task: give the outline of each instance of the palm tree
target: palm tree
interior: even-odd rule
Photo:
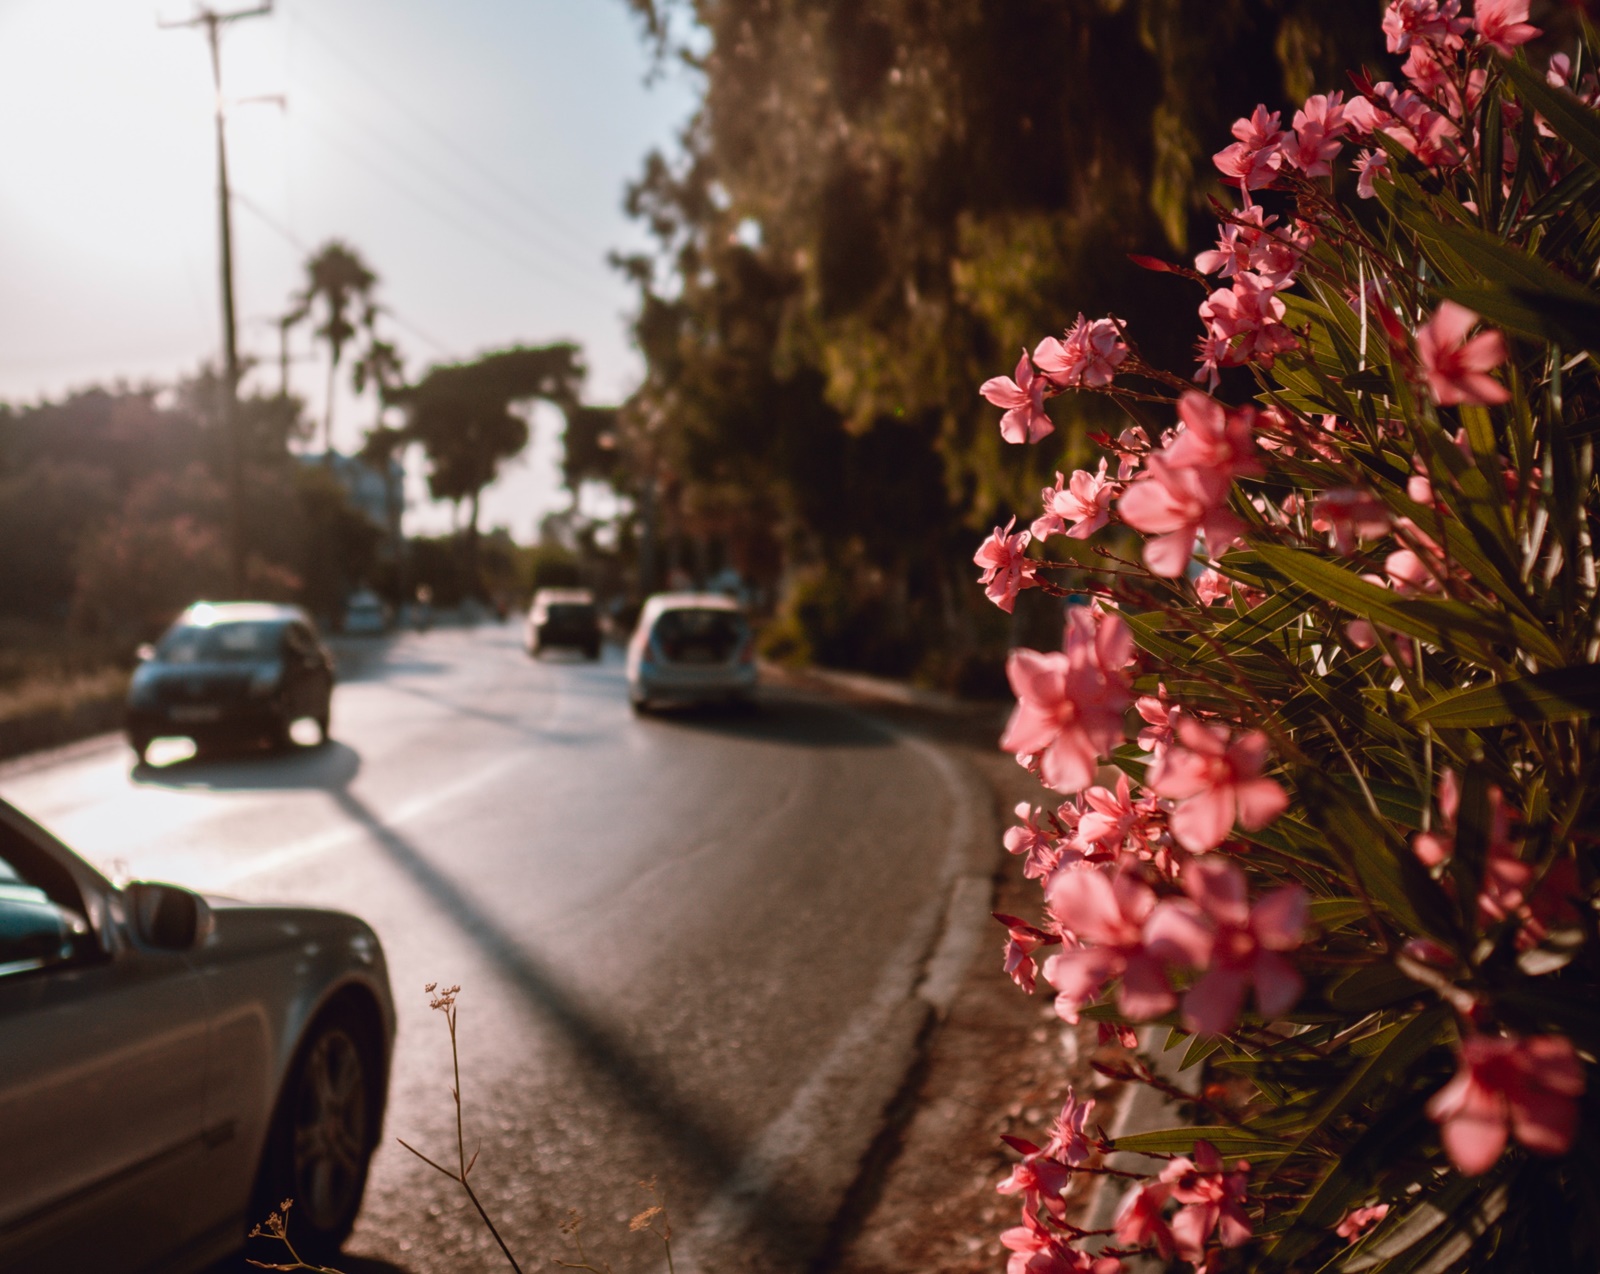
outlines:
[[[309,312],[320,310],[322,321],[314,333],[328,344],[330,359],[323,431],[324,455],[327,463],[332,464],[331,434],[337,374],[344,346],[358,331],[350,311],[359,303],[362,310],[362,322],[369,326],[373,312],[371,293],[379,279],[353,248],[338,240],[329,240],[306,263],[307,283],[296,298],[297,307]]]
[[[402,552],[399,511],[392,468],[394,457],[409,441],[404,431],[387,426],[383,420],[393,392],[405,384],[403,359],[394,343],[377,337],[374,326],[375,310],[369,307],[364,324],[368,337],[366,346],[352,367],[352,386],[359,396],[371,384],[378,400],[374,423],[367,433],[360,458],[383,475],[385,487],[385,515],[392,550],[398,565]]]

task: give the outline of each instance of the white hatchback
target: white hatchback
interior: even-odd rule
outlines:
[[[758,681],[753,635],[741,606],[721,594],[673,593],[653,595],[645,604],[628,647],[627,672],[629,700],[635,711],[643,711],[656,702],[704,702],[751,703]]]

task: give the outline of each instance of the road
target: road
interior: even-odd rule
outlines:
[[[649,1201],[636,1183],[656,1177],[666,1197],[677,1271],[799,1270],[821,1240],[903,1074],[932,1000],[971,953],[973,886],[991,872],[996,834],[988,791],[958,755],[861,710],[794,692],[770,691],[754,715],[696,712],[635,719],[626,706],[621,661],[529,661],[509,626],[414,633],[345,653],[330,744],[289,754],[199,758],[133,770],[129,751],[107,742],[0,768],[0,792],[106,870],[252,899],[302,902],[353,909],[375,927],[387,951],[400,1019],[388,1121],[346,1270],[417,1274],[506,1268],[457,1189],[398,1146],[397,1137],[443,1159],[455,1149],[446,1022],[428,1008],[423,982],[460,983],[460,1054],[468,1149],[480,1152],[472,1180],[526,1270],[577,1258],[559,1226],[577,1208],[589,1257],[623,1272],[665,1270],[662,1245],[626,1225]]]

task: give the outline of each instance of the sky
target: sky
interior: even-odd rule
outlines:
[[[643,373],[626,325],[635,297],[605,257],[647,244],[620,204],[651,148],[669,149],[694,108],[696,85],[687,72],[671,68],[649,82],[650,56],[624,0],[277,0],[272,13],[225,27],[222,49],[241,355],[261,360],[245,384],[270,391],[278,385],[278,316],[288,309],[309,250],[336,236],[354,246],[380,277],[381,322],[416,377],[432,362],[460,359],[520,342],[578,341],[589,367],[587,400],[619,402]],[[202,29],[161,29],[194,14],[191,0],[0,0],[0,400],[22,405],[93,384],[167,382],[221,356],[215,151],[210,60]],[[560,413],[534,408],[534,444],[485,497],[484,521],[530,539],[542,515],[568,503],[558,484]],[[319,419],[326,401],[327,358],[302,326],[291,339],[290,385]],[[355,399],[344,368],[334,405],[334,446],[352,450],[376,417],[375,401]],[[434,533],[448,526],[448,510],[427,504],[422,465],[414,456],[408,486],[417,498],[407,529]],[[230,0],[222,9],[254,8],[258,0]]]

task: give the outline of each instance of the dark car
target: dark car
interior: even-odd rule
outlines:
[[[292,1197],[295,1244],[306,1257],[330,1261],[357,1217],[385,1108],[395,1020],[384,956],[376,934],[359,919],[341,912],[205,898],[171,885],[135,883],[120,888],[0,799],[0,1224],[0,1274],[192,1274],[242,1247],[250,1226]]]
[[[291,726],[300,719],[314,719],[324,740],[328,735],[334,671],[332,658],[305,612],[298,607],[266,603],[235,603],[198,603],[189,607],[154,647],[146,649],[132,680],[127,703],[126,730],[131,745],[142,760],[151,741],[159,737],[187,737],[200,746],[224,742],[265,741],[279,747],[292,743]]]
[[[525,624],[525,645],[530,655],[537,656],[547,649],[562,647],[580,650],[590,660],[598,659],[601,651],[601,635],[599,615],[592,593],[577,589],[540,589],[536,593]]]

